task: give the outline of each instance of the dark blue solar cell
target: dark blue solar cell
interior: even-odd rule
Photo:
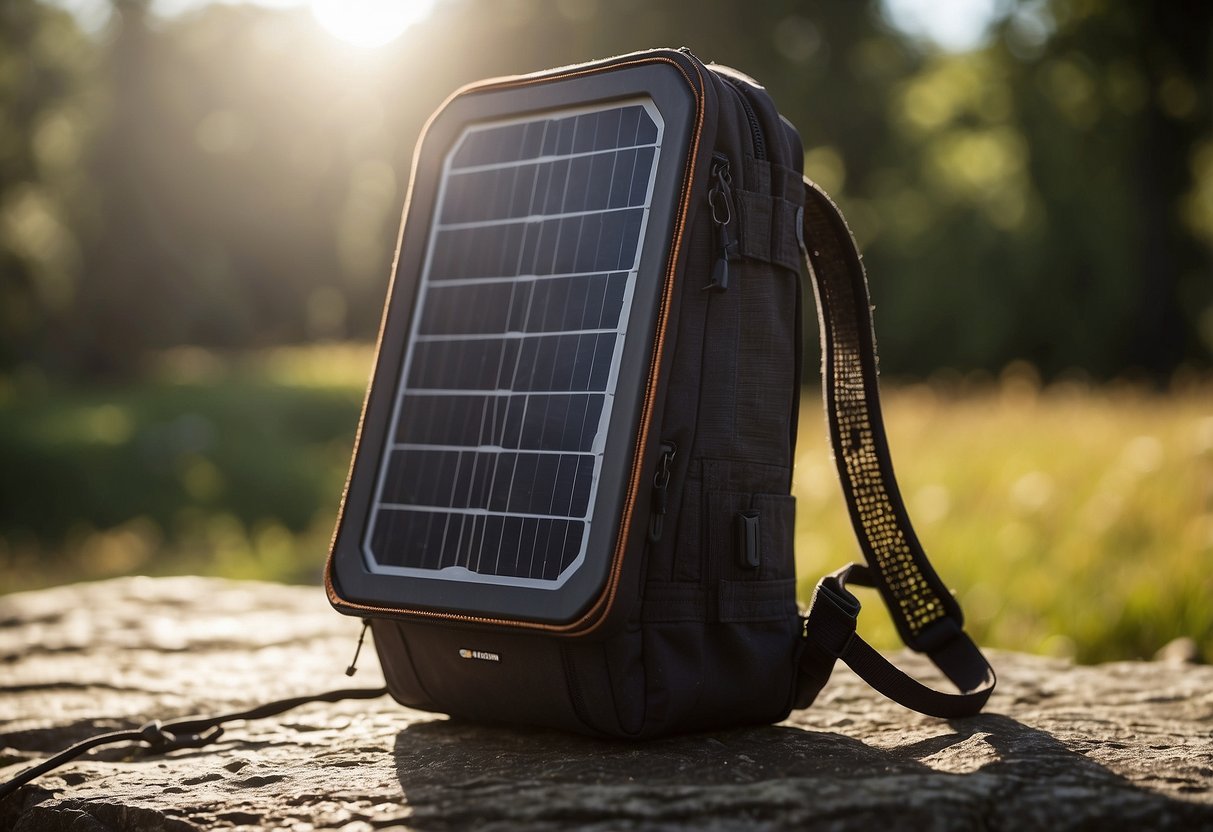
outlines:
[[[584,240],[582,234],[583,217],[575,216],[559,220],[557,240],[551,272],[555,274],[561,274],[579,271],[578,266],[579,262],[578,255]]]
[[[638,248],[638,234],[643,215],[643,210],[638,208],[593,215],[586,221],[592,226],[597,226],[598,240],[594,265],[596,270],[606,271],[623,270],[630,270],[633,266]]]
[[[597,113],[586,113],[577,117],[572,152],[577,153],[585,153],[593,150],[595,143],[599,118]]]
[[[548,175],[544,183],[545,187],[541,199],[537,192],[536,213],[543,214],[556,214],[562,212],[565,192],[568,185],[568,180],[571,163],[571,159],[561,159],[547,164]]]
[[[447,445],[474,446],[491,443],[493,439],[493,398],[488,396],[453,396],[432,395],[428,396],[406,396],[402,402],[401,414],[394,437],[396,443],[427,445]]]
[[[501,340],[431,341],[414,344],[408,387],[412,389],[475,390],[502,390],[501,382],[510,380],[510,374],[516,362],[519,341],[515,339]]]
[[[635,146],[640,118],[644,111],[642,107],[634,106],[621,109],[620,116],[619,136],[620,138],[619,147]]]
[[[613,149],[619,147],[619,132],[621,115],[619,110],[610,110],[600,114],[594,146],[595,150]]]
[[[558,120],[555,124],[557,130],[556,155],[561,156],[567,155],[573,151],[574,137],[576,126],[576,117],[570,117]]]
[[[589,194],[593,192],[594,183],[589,179],[594,156],[581,156],[571,160],[563,199],[560,205],[560,213],[580,212],[587,209],[587,199]]]
[[[553,156],[557,151],[558,131],[558,123],[551,120],[543,122],[545,129],[541,151],[541,156]]]
[[[380,564],[391,566],[410,566],[424,568],[426,552],[427,527],[433,519],[427,514],[389,510],[377,511],[371,545]]]
[[[584,206],[586,210],[602,210],[608,207],[617,153],[599,153],[588,157],[588,163],[587,180],[589,184],[587,188],[588,197]]]
[[[539,165],[524,165],[515,168],[515,180],[513,184],[511,197],[506,212],[503,216],[513,218],[525,217],[531,213],[531,208]]]
[[[645,145],[654,144],[657,140],[657,127],[655,123],[652,119],[645,111],[641,110],[639,114],[639,124],[636,136],[636,145]]]
[[[536,158],[541,155],[546,122],[542,121],[534,121],[526,124],[522,141],[521,151],[517,158],[522,159]]]
[[[641,148],[637,153],[636,165],[631,178],[628,205],[633,206],[643,205],[646,201],[651,172],[653,164],[654,148]]]

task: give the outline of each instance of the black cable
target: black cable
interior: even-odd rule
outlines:
[[[151,754],[161,754],[183,748],[200,748],[217,740],[223,733],[222,723],[240,720],[254,720],[276,715],[299,706],[314,702],[331,702],[379,698],[387,693],[387,687],[376,688],[340,689],[313,695],[296,697],[274,701],[247,710],[210,717],[192,717],[164,722],[155,719],[138,729],[106,733],[78,742],[50,758],[19,773],[15,777],[0,785],[0,801],[5,799],[33,780],[71,761],[82,754],[99,746],[125,742],[141,743],[146,746]]]

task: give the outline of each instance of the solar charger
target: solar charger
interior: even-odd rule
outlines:
[[[456,95],[430,122],[417,154],[406,222],[334,556],[334,578],[348,600],[386,608],[565,624],[582,615],[608,584],[630,486],[638,487],[643,409],[652,392],[647,381],[664,298],[672,244],[686,190],[686,167],[696,105],[676,65],[645,60],[609,73],[577,74],[544,82],[492,84]]]

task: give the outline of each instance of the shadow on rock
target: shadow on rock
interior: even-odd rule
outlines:
[[[474,828],[587,829],[784,829],[797,825],[834,829],[1055,829],[1213,829],[1213,807],[1178,800],[1143,789],[1042,732],[1004,716],[984,715],[946,724],[952,732],[885,749],[838,734],[781,726],[739,729],[638,743],[597,740],[537,729],[501,728],[444,720],[414,724],[396,735],[396,771],[413,814],[409,824],[420,831]]]

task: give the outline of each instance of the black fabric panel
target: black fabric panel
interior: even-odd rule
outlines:
[[[796,616],[795,578],[758,581],[719,581],[717,619],[722,623],[737,622],[785,621]]]
[[[797,273],[802,263],[797,232],[802,204],[750,190],[734,190],[740,232],[741,252],[747,258],[782,267]]]
[[[645,586],[645,597],[642,615],[642,622],[672,622],[691,621],[704,622],[707,617],[706,593],[699,585],[689,582],[650,582]]]
[[[464,629],[424,623],[376,622],[377,645],[382,632],[385,644],[380,651],[393,651],[383,666],[394,668],[386,675],[392,696],[409,704],[420,694],[425,697],[419,707],[432,703],[445,713],[479,721],[551,726],[585,733],[592,731],[577,714],[569,688],[559,639],[496,631]],[[404,674],[400,657],[409,656],[412,674]],[[467,657],[471,654],[498,657],[494,659]]]
[[[637,632],[628,632],[605,643],[568,643],[562,646],[570,698],[576,711],[588,730],[616,737],[636,737],[643,731],[646,704],[645,675],[641,651],[641,635]]]
[[[793,319],[797,276],[790,272],[747,263],[738,282],[741,329],[738,347],[738,369],[735,381],[735,419],[738,454],[741,458],[760,460],[786,460],[790,468],[792,450],[789,446],[789,424],[793,408],[796,383],[793,341],[796,333],[796,323]],[[785,490],[790,487],[790,480],[777,486]]]
[[[646,733],[662,734],[677,731],[703,730],[723,726],[771,723],[785,718],[792,706],[796,677],[796,663],[800,626],[794,613],[779,620],[738,623],[657,623],[644,627],[646,667],[650,675]]]
[[[757,493],[753,497],[750,508],[759,515],[761,526],[761,542],[762,560],[759,572],[759,579],[772,580],[795,577],[795,515],[796,499],[790,495]]]
[[[705,572],[704,565],[706,558],[703,542],[703,525],[704,521],[702,489],[702,481],[698,478],[688,478],[681,506],[681,518],[678,523],[677,554],[673,564],[673,580],[678,581],[696,582],[700,581]]]
[[[373,620],[372,625],[373,640],[390,694],[398,702],[408,707],[429,711],[444,711],[444,704],[437,701],[425,690],[414,667],[413,661],[403,634],[404,625],[397,621]]]
[[[710,336],[705,338],[702,361],[704,370],[699,395],[699,419],[696,428],[696,456],[727,455],[732,451],[736,432],[736,384],[741,326],[740,311],[736,292],[708,293],[708,304],[705,327]]]

